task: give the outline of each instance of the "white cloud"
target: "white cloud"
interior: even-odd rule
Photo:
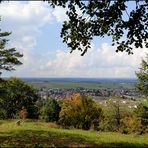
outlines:
[[[56,50],[54,53],[48,52],[41,54],[37,54],[36,49],[38,45],[36,38],[39,36],[41,31],[44,26],[51,23],[53,19],[53,15],[58,20],[56,21],[61,23],[67,18],[65,14],[65,10],[63,8],[57,7],[53,10],[50,9],[48,4],[44,2],[25,2],[27,3],[19,2],[3,2],[0,6],[0,13],[2,16],[2,30],[10,30],[14,33],[12,35],[11,46],[16,48],[23,52],[24,56],[22,60],[23,65],[17,68],[17,71],[11,72],[11,75],[26,77],[26,76],[31,77],[57,77],[55,76],[64,77],[135,77],[135,72],[138,68],[140,64],[142,56],[143,58],[146,52],[148,53],[147,49],[134,49],[134,55],[127,55],[127,53],[115,53],[115,48],[106,43],[103,43],[100,48],[96,49],[95,47],[95,43],[85,56],[81,57],[80,52],[76,51],[70,54],[68,48],[66,51],[61,49]]]
[[[56,6],[53,11],[52,13],[55,18],[56,18],[57,22],[62,23],[67,20],[68,20],[68,16],[66,14],[67,9],[68,11],[68,7],[64,8],[60,6]],[[76,11],[79,16],[83,15],[82,14],[82,10],[80,10],[80,9],[77,5],[76,7]],[[86,20],[89,21],[88,16],[84,16],[88,19]]]
[[[0,14],[2,17],[1,26],[2,30],[11,31],[12,31],[12,38],[16,41],[20,42],[20,39],[25,38],[25,36],[32,36],[30,37],[35,39],[37,35],[40,31],[41,27],[45,26],[47,24],[51,23],[52,19],[51,9],[48,8],[50,7],[46,7],[47,5],[47,3],[39,1],[35,2],[28,2],[24,3],[20,1],[12,1],[8,2],[2,2],[0,6]]]
[[[30,1],[26,2],[16,1],[12,1],[8,2],[2,2],[0,5],[0,14],[2,18],[1,25],[2,30],[5,31],[12,31],[12,33],[10,37],[11,38],[9,44],[12,47],[17,47],[15,48],[25,55],[21,59],[22,63],[23,61],[23,66],[17,68],[20,75],[25,74],[25,72],[29,70],[29,68],[31,72],[34,68],[30,68],[34,61],[37,56],[34,54],[36,49],[34,48],[38,45],[36,39],[39,35],[41,31],[42,27],[52,22],[52,17],[51,10],[48,4],[44,2],[38,1],[34,2]]]
[[[53,17],[54,15],[57,21],[58,22],[63,23],[63,21],[68,20],[68,16],[66,14],[66,10],[68,9],[60,7],[55,7],[55,8],[52,13],[53,15]]]
[[[34,68],[32,70],[28,76],[49,77],[81,77],[133,77],[135,76],[135,72],[138,68],[140,64],[141,60],[141,58],[145,56],[145,54],[147,51],[146,49],[140,50],[141,49],[136,49],[134,55],[127,55],[127,53],[115,53],[115,48],[106,43],[103,43],[101,47],[102,48],[96,49],[92,45],[92,49],[88,51],[85,56],[81,57],[79,52],[78,51],[74,52],[71,54],[68,52],[61,50],[56,50],[55,54],[55,58],[49,60],[49,55],[40,56],[41,61],[38,61],[34,59],[32,59],[32,63],[30,64],[30,70],[32,66]],[[33,61],[37,61],[34,64]]]
[[[28,21],[30,26],[36,26],[40,27],[49,22],[50,22],[51,18],[51,11],[48,6],[47,8],[47,3],[39,1],[35,2],[27,1],[29,2],[25,3],[19,1],[15,2],[16,1],[11,1],[9,2],[3,2],[0,6],[0,14],[2,15],[2,19],[3,17],[9,21],[14,21],[15,23],[17,22],[22,25],[28,25]],[[17,25],[16,23],[15,25]]]

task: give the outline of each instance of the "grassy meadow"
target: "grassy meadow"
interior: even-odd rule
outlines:
[[[54,124],[52,123],[47,123],[35,121],[30,121],[28,120],[22,121],[20,126],[16,126],[16,120],[0,120],[0,147],[122,147],[126,148],[131,147],[138,147],[136,148],[144,147],[148,147],[148,134],[146,135],[126,135],[118,133],[104,132],[91,131],[87,131],[72,129],[64,129],[60,128]]]

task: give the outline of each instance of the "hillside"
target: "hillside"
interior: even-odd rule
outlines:
[[[50,123],[37,122],[26,121],[22,122],[20,126],[16,126],[16,120],[0,120],[0,147],[38,147],[36,146],[43,147],[127,147],[138,147],[136,148],[143,147],[148,147],[148,135],[141,135],[143,136],[135,135],[126,135],[118,133],[104,132],[90,131],[74,130],[76,129],[71,130],[58,128],[54,125]]]

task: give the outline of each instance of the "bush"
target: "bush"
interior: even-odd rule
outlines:
[[[137,133],[140,134],[141,132],[142,126],[139,118],[133,117],[126,117],[122,119],[121,122],[122,128],[122,132],[128,134],[126,133],[130,134],[133,133]]]
[[[21,119],[26,119],[28,115],[27,109],[23,108],[22,109],[18,114]]]
[[[104,107],[102,119],[100,123],[99,129],[102,131],[120,132],[122,132],[122,124],[121,122],[124,117],[126,117],[130,116],[131,113],[127,111],[126,107],[122,104],[121,103],[120,98],[111,98],[107,103],[107,107]]]
[[[59,119],[59,113],[61,109],[58,102],[54,99],[48,99],[44,106],[42,108],[40,114],[41,114],[41,118],[45,120],[47,122],[51,122],[60,120]]]

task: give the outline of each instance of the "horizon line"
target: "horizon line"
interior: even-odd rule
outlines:
[[[11,76],[7,77],[9,76],[5,77],[1,77],[4,78],[9,78],[13,77],[25,79],[23,78],[34,78],[34,79],[38,78],[36,79],[41,78],[42,79],[43,78],[47,79],[45,78],[49,79],[47,78],[52,79],[138,79],[135,77],[25,77]]]

